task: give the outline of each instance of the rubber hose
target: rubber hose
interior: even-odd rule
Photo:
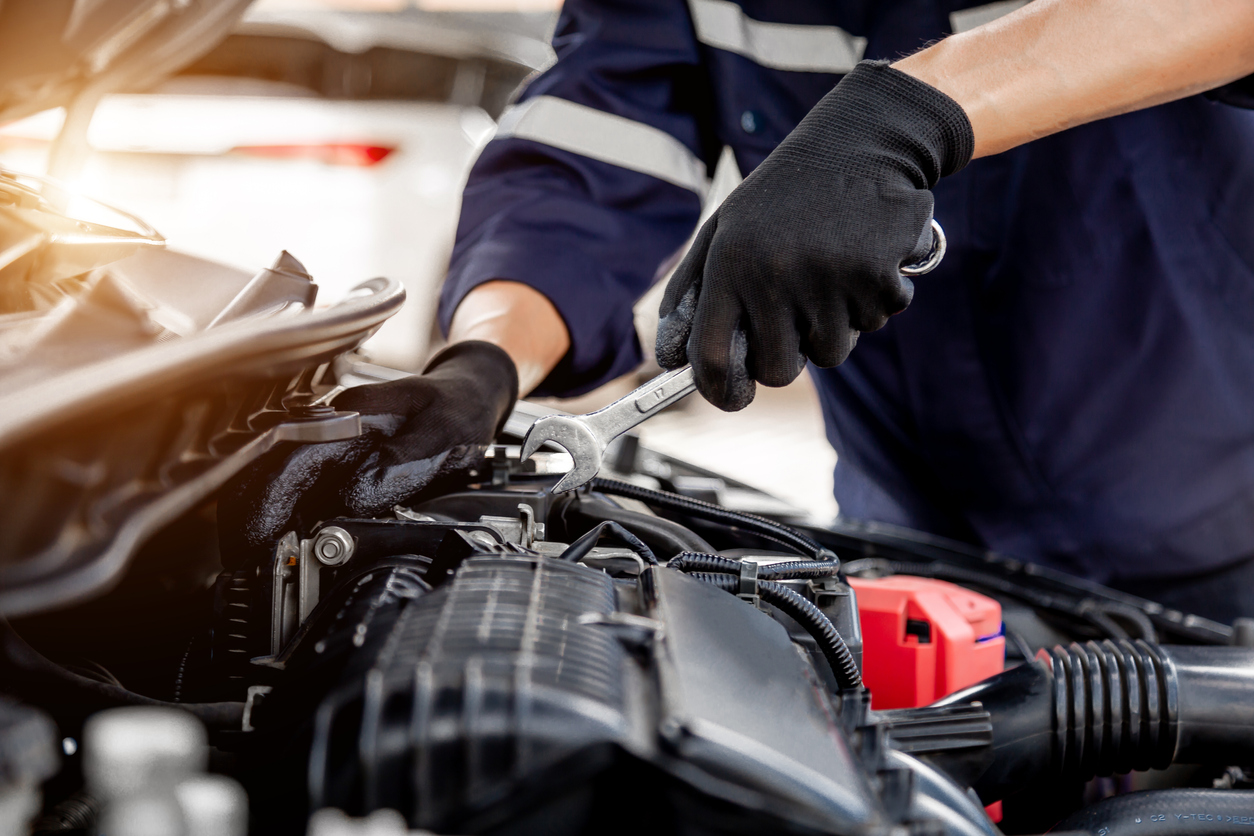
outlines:
[[[671,520],[632,510],[621,508],[603,500],[591,498],[584,494],[572,493],[569,500],[560,503],[550,518],[556,517],[564,529],[581,528],[571,524],[586,521],[594,524],[604,521],[614,521],[630,529],[657,554],[674,555],[685,551],[702,552],[714,552],[714,547],[685,526]]]
[[[1227,834],[1248,834],[1254,826],[1254,790],[1168,789],[1133,793],[1111,797],[1078,811],[1053,828],[1056,832],[1073,831],[1100,836],[1223,836]]]
[[[862,688],[862,679],[857,664],[843,639],[829,618],[815,605],[789,588],[778,583],[759,580],[757,586],[760,597],[788,615],[813,637],[828,663],[838,685],[844,690]],[[691,573],[689,577],[717,586],[725,591],[735,594],[739,589],[739,577],[728,574],[704,573]]]
[[[1159,648],[1142,641],[1105,641],[1054,647],[1046,655],[1052,669],[1054,684],[1055,755],[1064,774],[1102,775],[1165,767],[1171,764],[1175,748],[1176,714],[1172,701],[1174,683]]]
[[[1172,761],[1176,736],[1174,682],[1157,647],[1141,641],[1105,641],[1039,651],[1034,659],[939,700],[935,706],[981,703],[993,719],[993,761],[972,786],[984,801],[989,804],[1038,780],[1061,777],[1083,781],[1100,774],[1167,767]]]
[[[945,698],[935,705],[953,705],[979,701],[993,718],[993,762],[973,785],[983,800],[990,803],[1041,778],[1060,777],[1084,781],[1093,776],[1159,768],[1175,763],[1242,763],[1254,761],[1254,649],[1245,647],[1163,646],[1140,641],[1106,640],[1040,651],[1033,660]]]
[[[592,489],[607,494],[624,496],[713,521],[745,528],[772,542],[799,553],[820,560],[835,561],[836,556],[809,537],[780,523],[755,515],[732,511],[710,503],[673,493],[648,489],[629,483],[597,477],[590,482]]]
[[[759,564],[758,578],[762,580],[778,581],[785,580],[816,579],[837,575],[840,565],[835,561],[791,561],[786,563],[766,564]],[[667,564],[668,567],[687,572],[709,572],[739,574],[742,561],[728,558],[715,554],[683,552]]]

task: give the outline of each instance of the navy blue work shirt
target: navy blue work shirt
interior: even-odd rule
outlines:
[[[962,538],[1101,581],[1197,573],[1254,554],[1254,113],[1194,98],[1080,127],[972,164],[935,187],[935,214],[949,235],[949,254],[937,271],[917,281],[913,304],[879,332],[864,334],[848,362],[835,369],[812,369],[832,443],[837,450],[836,495],[844,514]],[[531,284],[554,302],[570,331],[573,348],[539,391],[562,394],[581,393],[634,368],[642,359],[631,308],[695,228],[708,172],[727,145],[744,173],[753,169],[859,58],[894,58],[1022,4],[1013,0],[969,9],[959,0],[567,0],[554,40],[558,63],[528,84],[470,174],[440,316],[446,329],[457,304],[475,285],[500,278]]]

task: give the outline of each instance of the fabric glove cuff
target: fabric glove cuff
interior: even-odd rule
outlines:
[[[966,166],[974,152],[974,135],[969,119],[963,109],[954,99],[932,86],[892,67],[887,60],[867,60],[859,63],[836,87],[848,100],[857,101],[869,111],[869,117],[880,124],[874,127],[895,145],[908,146],[926,182],[917,185],[922,188],[931,188],[942,177],[952,175]]]
[[[438,352],[428,363],[421,374],[431,379],[450,378],[468,382],[475,392],[497,417],[495,432],[499,433],[519,396],[519,379],[515,364],[506,352],[497,345],[485,341],[471,340],[452,344]]]

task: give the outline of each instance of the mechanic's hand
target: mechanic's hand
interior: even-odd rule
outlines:
[[[702,229],[665,290],[657,341],[658,363],[670,370],[691,361],[699,391],[714,405],[729,411],[743,408],[754,398],[755,382],[781,387],[799,376],[807,358],[825,368],[845,361],[860,332],[876,330],[911,301],[914,285],[899,273],[900,266],[925,257],[931,245],[932,196],[929,190],[940,177],[959,171],[971,158],[974,141],[969,121],[959,105],[940,91],[881,62],[864,61],[842,80],[724,202]]]
[[[440,352],[420,375],[348,389],[334,400],[336,410],[360,412],[363,434],[355,439],[320,444],[286,445],[269,453],[229,483],[219,496],[218,513],[223,562],[230,566],[258,548],[271,548],[286,532],[337,516],[381,516],[417,493],[439,475],[467,466],[498,433],[518,396],[518,377],[512,360],[501,348],[487,342],[469,341],[454,344]]]

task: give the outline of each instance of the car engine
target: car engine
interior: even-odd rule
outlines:
[[[468,467],[385,519],[332,519],[289,534],[267,555],[217,554],[211,496],[154,533],[110,592],[43,612],[14,613],[3,626],[3,712],[24,746],[4,742],[10,785],[46,781],[41,815],[28,832],[226,833],[597,833],[998,834],[986,806],[1050,792],[1043,813],[1025,802],[1027,828],[1089,832],[1225,832],[1252,823],[1246,771],[1254,741],[1254,654],[1237,631],[1042,569],[915,533],[864,525],[818,528],[784,518],[765,496],[622,439],[610,452],[611,469],[585,489],[562,495],[550,490],[570,461],[557,450],[519,461],[518,436],[540,412],[522,403],[499,440]],[[910,659],[916,668],[878,666],[884,694],[914,679],[930,687],[977,657],[993,674],[926,706],[895,696],[886,707],[868,683],[879,658]],[[1091,798],[1098,777],[1179,767],[1197,764],[1175,787]],[[200,811],[185,793],[215,777],[234,789]],[[347,384],[389,373],[366,363],[326,366]],[[886,630],[858,605],[887,594],[892,625]],[[993,612],[991,636],[953,626],[965,607],[970,628]],[[286,385],[320,391],[333,381],[298,377]],[[741,510],[706,500],[723,494]],[[750,512],[756,501],[776,518]]]
[[[556,448],[520,460],[521,436],[546,410],[520,402],[498,439],[383,518],[321,520],[262,550],[245,549],[216,504],[235,477],[274,451],[357,437],[360,416],[334,407],[338,391],[404,374],[371,364],[361,346],[405,301],[397,281],[371,278],[333,305],[321,302],[314,278],[292,253],[253,273],[165,250],[160,235],[136,219],[69,195],[55,183],[0,171],[0,835],[193,836],[407,834],[829,834],[833,836],[990,836],[1051,831],[1111,836],[1247,833],[1254,823],[1254,621],[1225,626],[1057,572],[921,533],[847,521],[824,527],[753,488],[648,449],[630,434],[612,444],[599,477],[576,492],[553,491],[572,461]],[[228,4],[157,3],[150,48],[171,65],[206,31],[226,30]],[[121,56],[129,78],[146,65],[129,18],[105,19],[115,3],[85,3],[92,55]],[[56,93],[8,111],[9,116],[72,100],[81,76],[67,60],[65,72],[23,75],[10,89]],[[21,5],[64,15],[71,4]]]

